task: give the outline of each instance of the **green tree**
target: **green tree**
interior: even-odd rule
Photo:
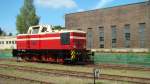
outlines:
[[[2,35],[3,31],[0,26],[0,37]]]
[[[13,36],[13,34],[11,33],[9,33],[8,36]]]
[[[6,32],[3,31],[2,36],[7,36]]]
[[[38,16],[36,15],[36,11],[34,5],[33,4],[33,0],[24,0],[24,5],[23,6],[20,10],[20,14],[18,16],[17,14],[16,25],[18,33],[22,33],[20,34],[25,33],[26,33],[29,27],[34,25],[38,25],[39,24],[39,20],[40,20]]]
[[[56,30],[60,30],[66,28],[59,25],[56,26],[53,26],[53,29]]]
[[[0,36],[6,36],[6,32],[2,30],[1,26],[0,28]]]

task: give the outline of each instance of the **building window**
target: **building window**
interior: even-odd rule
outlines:
[[[100,48],[104,48],[104,44],[100,44]]]
[[[100,32],[100,42],[104,41],[104,32]]]
[[[130,25],[128,24],[124,26],[124,47],[126,48],[130,48],[130,44],[131,36],[130,29]]]
[[[8,41],[6,41],[6,44],[8,44]]]
[[[140,44],[140,48],[144,48],[145,46],[145,23],[140,23],[139,26],[139,38]]]
[[[2,41],[1,44],[4,44],[4,41]]]
[[[130,38],[130,33],[125,33],[125,40],[128,40],[129,42]]]
[[[12,41],[12,44],[15,44],[15,41]]]
[[[12,44],[14,44],[14,41],[12,41]]]
[[[99,27],[99,39],[100,45],[99,43],[100,46],[98,47],[103,48],[104,48],[104,27]]]
[[[111,26],[112,32],[112,48],[116,48],[117,39],[117,35],[116,26]]]
[[[11,41],[9,41],[9,44],[11,44]]]
[[[93,48],[93,43],[94,45],[93,40],[93,32],[92,28],[88,28],[87,33],[87,47],[89,48]]]

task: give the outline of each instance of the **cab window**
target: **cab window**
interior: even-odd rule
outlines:
[[[32,34],[38,34],[39,30],[39,27],[34,27],[32,30]]]
[[[41,32],[47,32],[47,28],[45,27],[43,27]]]
[[[61,36],[61,44],[64,45],[69,45],[70,43],[70,33],[62,33],[60,34]]]

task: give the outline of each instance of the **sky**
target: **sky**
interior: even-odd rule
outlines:
[[[91,10],[102,8],[117,6],[122,5],[134,3],[146,1],[148,0],[34,0],[34,5],[36,9],[36,13],[40,18],[40,24],[57,25],[65,26],[65,14],[66,14]],[[20,9],[23,5],[24,0],[0,0],[0,26],[7,34],[11,32],[11,33],[15,34],[17,33],[16,28],[16,16],[20,13]]]

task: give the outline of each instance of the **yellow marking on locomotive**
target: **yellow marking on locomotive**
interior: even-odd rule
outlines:
[[[76,54],[75,50],[71,50],[71,59],[74,59]]]

